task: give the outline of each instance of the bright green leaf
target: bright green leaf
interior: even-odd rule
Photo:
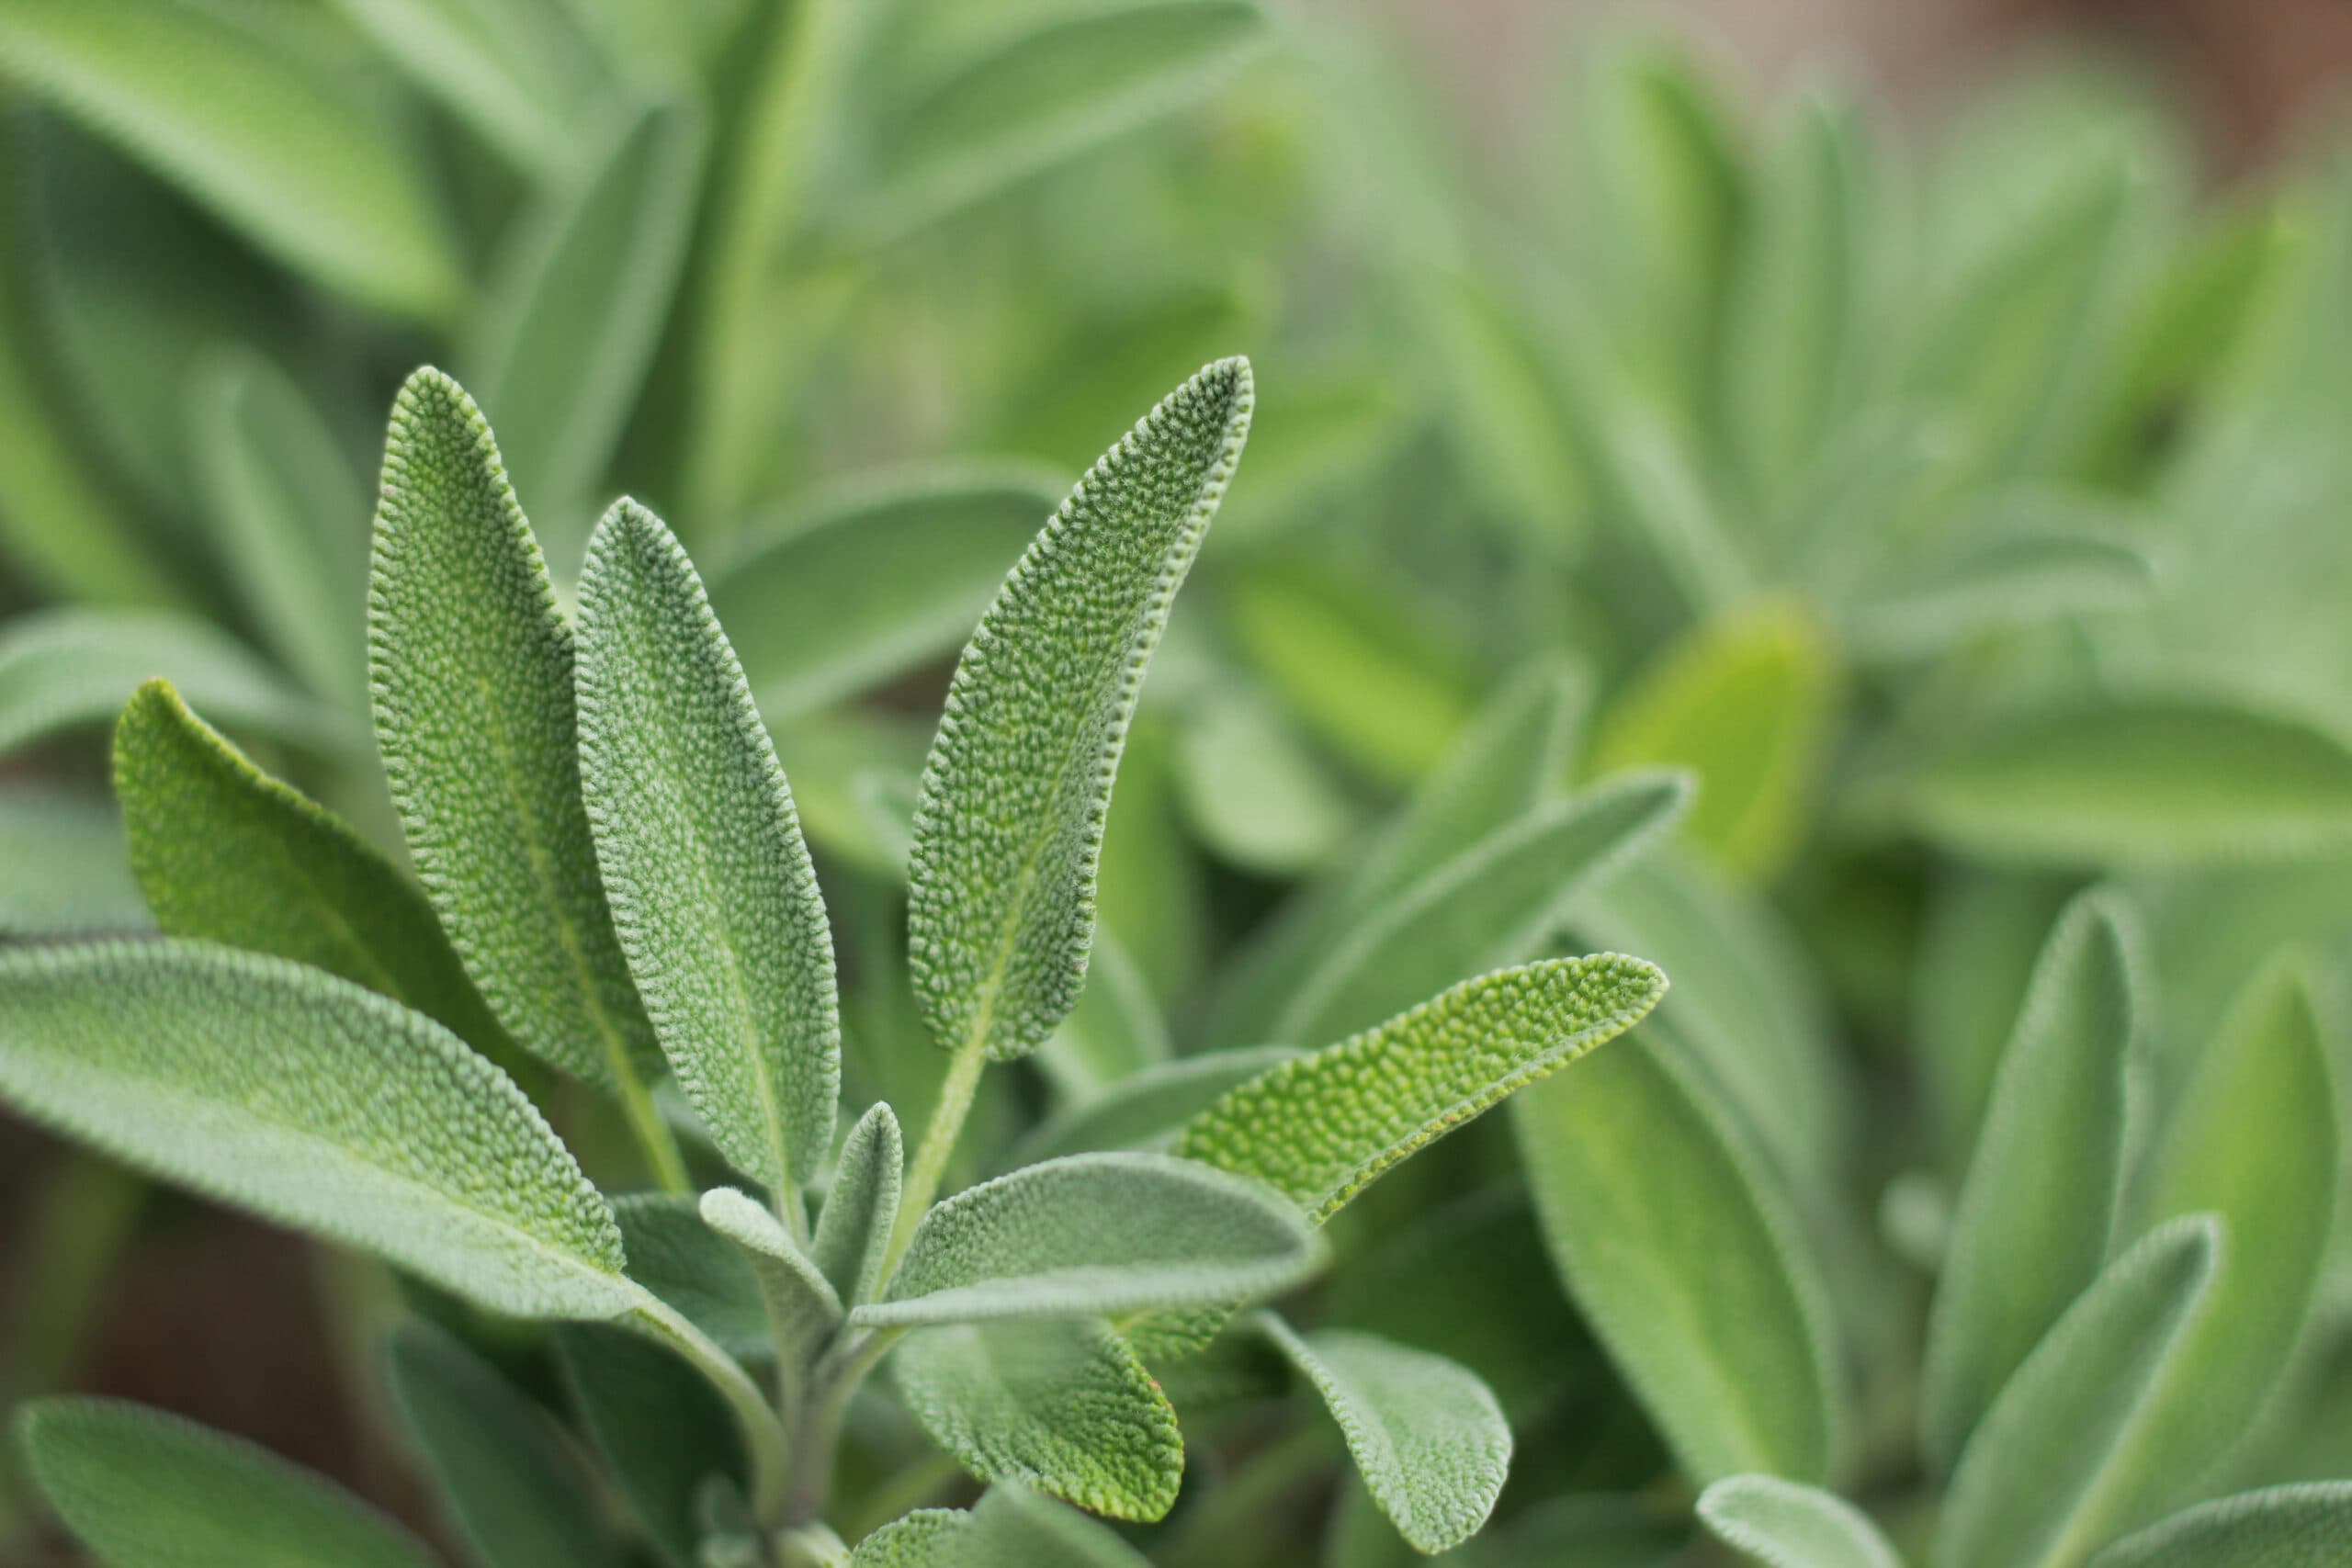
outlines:
[[[2095,1559],[2093,1568],[2332,1568],[2352,1555],[2352,1483],[2328,1483],[2275,1488],[2217,1500],[2187,1510],[2108,1548]]]
[[[1900,1568],[1899,1559],[1868,1518],[1842,1499],[1815,1488],[1764,1475],[1742,1475],[1716,1482],[1702,1494],[1698,1506],[1699,1517],[1720,1540],[1769,1568]]]

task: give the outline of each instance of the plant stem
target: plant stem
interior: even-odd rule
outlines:
[[[935,1196],[956,1144],[972,1105],[987,1058],[980,1028],[977,1028],[953,1056],[922,1141],[909,1168],[899,1213],[880,1275],[881,1285],[887,1286],[916,1228]]]
[[[647,1292],[635,1314],[639,1323],[679,1351],[719,1391],[739,1421],[751,1467],[751,1505],[762,1529],[773,1529],[783,1522],[794,1483],[786,1432],[760,1390],[733,1359],[673,1309]]]
[[[908,1331],[901,1327],[869,1331],[863,1337],[836,1346],[819,1365],[810,1393],[801,1405],[793,1436],[792,1450],[798,1459],[780,1516],[785,1527],[797,1529],[818,1523],[829,1499],[842,1426],[855,1391],[888,1349]]]
[[[693,1190],[680,1146],[671,1128],[661,1115],[647,1087],[630,1066],[624,1062],[614,1063],[619,1100],[631,1130],[659,1187],[668,1193],[687,1193]]]

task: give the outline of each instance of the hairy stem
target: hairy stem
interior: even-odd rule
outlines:
[[[954,1055],[922,1142],[909,1168],[897,1220],[880,1274],[880,1287],[887,1287],[921,1220],[936,1195],[947,1164],[971,1107],[987,1058],[980,1028]]]
[[[677,1312],[648,1292],[635,1313],[637,1323],[679,1351],[717,1388],[738,1419],[751,1467],[751,1501],[754,1516],[764,1529],[783,1523],[794,1482],[786,1432],[762,1393],[735,1360]]]

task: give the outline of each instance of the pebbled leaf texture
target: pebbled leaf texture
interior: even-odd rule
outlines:
[[[831,929],[788,785],[738,663],[684,550],[653,513],[622,500],[596,528],[580,588],[577,694],[581,783],[614,926],[647,1013],[683,1091],[729,1162],[756,1181],[795,1195],[831,1155],[841,1075],[840,1019]]]
[[[366,989],[282,960],[182,941],[17,952],[0,956],[0,1095],[21,1111],[148,1172],[272,1218],[377,1253],[492,1310],[520,1315],[604,1319],[634,1310],[640,1295],[622,1276],[623,1248],[610,1210],[531,1104],[511,1081],[436,1024]]]
[[[1330,1409],[1374,1499],[1411,1546],[1427,1554],[1450,1550],[1478,1531],[1490,1515],[1506,1479],[1512,1449],[1511,1430],[1494,1394],[1475,1373],[1447,1359],[1353,1330],[1331,1329],[1302,1337],[1275,1314],[1262,1312],[1252,1318],[1253,1326],[1316,1388]]]
[[[2333,1568],[2352,1558],[2352,1483],[2335,1482],[2285,1486],[2235,1495],[2194,1506],[2112,1545],[2093,1560],[2093,1568]]]
[[[910,961],[924,1021],[940,1044],[1010,1060],[1035,1049],[1069,1010],[1083,982],[1099,855],[1114,774],[1147,666],[1173,600],[1238,461],[1255,398],[1248,362],[1234,358],[1210,365],[1163,401],[1086,475],[1012,571],[957,666],[919,796],[910,876]]]
[[[1465,981],[1376,1027],[1280,1066],[1229,1092],[1187,1126],[1178,1144],[1179,1155],[1268,1182],[1321,1223],[1390,1167],[1525,1086],[1553,1073],[1633,1026],[1666,993],[1666,976],[1640,959],[1604,953],[1586,958],[1548,960]]]
[[[1161,1518],[1174,1503],[1183,1471],[1183,1444],[1170,1402],[1127,1343],[1100,1317],[1066,1317],[954,1325],[921,1330],[891,1351],[891,1373],[910,1410],[927,1434],[975,1475],[985,1481],[1019,1483],[1109,1517],[1147,1521]]]
[[[816,1229],[810,1257],[847,1305],[857,1306],[872,1300],[879,1287],[881,1271],[899,1206],[903,1176],[902,1135],[895,1115],[887,1103],[877,1103],[854,1126],[843,1145]]]
[[[557,1066],[604,1085],[621,1083],[655,1047],[608,912],[582,792],[573,682],[574,648],[535,539],[506,480],[492,435],[470,398],[448,377],[427,367],[409,378],[392,409],[376,532],[368,622],[376,729],[393,795],[422,883],[469,970],[515,1040]]]
[[[28,1403],[17,1412],[16,1427],[35,1483],[74,1532],[107,1568],[435,1568],[433,1556],[400,1525],[327,1481],[252,1445],[168,1415],[109,1399],[62,1398]]]
[[[856,1309],[852,1323],[867,1326],[914,1325],[1023,1316],[1105,1315],[1265,1296],[1302,1282],[1324,1262],[1323,1246],[1303,1216],[1263,1183],[1164,1155],[1130,1152],[1072,1156],[1014,1172],[958,1193],[926,1213],[882,1302]]]
[[[2031,1348],[2104,1266],[2119,1224],[2144,962],[2136,918],[2115,895],[2093,891],[2069,905],[2044,946],[1998,1072],[1994,1095],[1961,1196],[1931,1315],[1922,1396],[1922,1447],[1947,1470],[1974,1426]]]
[[[113,755],[115,793],[121,803],[130,863],[152,911],[166,934],[204,940],[298,961],[347,978],[424,1013],[479,1047],[494,1051],[507,1041],[449,945],[422,892],[350,828],[290,787],[263,772],[188,709],[169,683],[157,680],[140,688],[116,727]]]
[[[1702,1495],[1698,1506],[1699,1517],[1718,1540],[1768,1568],[1901,1568],[1900,1560],[1877,1529],[1864,1515],[1838,1496],[1816,1488],[1764,1475],[1741,1475],[1717,1481]]]
[[[859,1543],[852,1558],[852,1568],[1148,1568],[1148,1560],[1107,1527],[1025,1488],[1007,1484],[992,1487],[973,1511],[922,1510],[880,1529]]]
[[[767,1312],[777,1355],[787,1366],[807,1361],[841,1324],[843,1307],[832,1286],[797,1246],[773,1213],[754,1200],[733,1189],[716,1189],[702,1195],[699,1211],[706,1225],[736,1246],[750,1261]]]

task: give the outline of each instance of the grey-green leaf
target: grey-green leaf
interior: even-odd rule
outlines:
[[[1431,1554],[1459,1545],[1484,1526],[1502,1489],[1513,1448],[1510,1428],[1492,1392],[1473,1373],[1454,1361],[1361,1332],[1335,1328],[1303,1337],[1272,1313],[1261,1313],[1251,1323],[1317,1391],[1331,1410],[1372,1496],[1409,1543]]]
[[[831,931],[789,787],[728,640],[682,547],[654,514],[623,500],[599,524],[580,587],[577,690],[581,784],[618,942],[679,1086],[734,1168],[765,1185],[796,1194],[831,1153],[841,1076],[839,1008]]]
[[[1183,1447],[1173,1407],[1131,1348],[1099,1317],[1015,1319],[932,1327],[914,1334],[892,1352],[890,1367],[902,1397],[926,1432],[970,1472],[983,1480],[1023,1483],[1113,1517],[1152,1521],[1164,1516],[1174,1502],[1183,1469]]]
[[[670,1568],[695,1568],[699,1537],[696,1499],[710,1477],[723,1476],[741,1485],[747,1471],[738,1433],[724,1401],[676,1355],[638,1333],[599,1325],[576,1325],[559,1327],[554,1339],[580,1419],[637,1522]]]
[[[705,1224],[697,1199],[674,1194],[634,1193],[615,1199],[612,1207],[626,1247],[628,1276],[657,1296],[731,1356],[741,1359],[764,1359],[774,1353],[770,1325],[756,1275],[741,1251]]]
[[[600,1527],[598,1503],[589,1478],[542,1413],[530,1404],[481,1358],[445,1331],[420,1321],[402,1325],[390,1340],[388,1357],[391,1394],[449,1514],[481,1568],[616,1568],[623,1559],[615,1542]]]
[[[807,1361],[842,1323],[842,1304],[834,1289],[771,1212],[736,1189],[718,1189],[702,1194],[699,1210],[706,1224],[740,1248],[751,1265],[766,1309],[777,1357],[786,1366],[796,1367]]]
[[[926,1213],[882,1302],[858,1308],[851,1321],[865,1326],[917,1325],[1019,1316],[1109,1315],[1267,1296],[1302,1282],[1324,1262],[1323,1247],[1304,1215],[1264,1184],[1169,1156],[1130,1152],[1075,1156],[1020,1170],[959,1193]]]
[[[602,1084],[628,1084],[654,1043],[608,912],[581,786],[571,632],[557,606],[543,558],[505,477],[490,428],[463,389],[439,371],[422,369],[404,384],[392,412],[377,524],[368,622],[376,727],[390,785],[421,879],[449,936],[498,1016],[518,1041],[552,1064]]]
[[[876,1292],[891,1231],[895,1224],[903,1178],[902,1134],[888,1103],[876,1103],[856,1123],[844,1142],[816,1229],[809,1255],[845,1304],[855,1306],[872,1301]]]
[[[19,938],[137,932],[153,928],[153,920],[129,867],[123,828],[118,814],[101,801],[51,789],[17,787],[0,791],[0,936]]]
[[[1856,1508],[1833,1494],[1767,1475],[1741,1475],[1720,1480],[1707,1488],[1698,1503],[1699,1517],[1718,1540],[1768,1568],[1901,1568],[1899,1559],[1874,1525]]]
[[[2062,915],[2043,949],[1997,1074],[1994,1095],[1961,1196],[1930,1321],[1922,1396],[1922,1446],[1935,1462],[1948,1469],[1977,1423],[2019,1364],[2105,1264],[2120,1217],[2132,1081],[2140,1022],[2141,940],[2135,917],[2119,897],[2097,891],[2078,897]]]
[[[633,1311],[640,1295],[622,1276],[622,1244],[608,1207],[514,1084],[438,1025],[357,986],[290,963],[188,942],[18,951],[0,957],[0,1095],[20,1111],[151,1173],[294,1226],[378,1253],[492,1309],[520,1315],[601,1319]]]
[[[859,1544],[852,1559],[853,1568],[1148,1568],[1148,1560],[1107,1527],[1017,1484],[993,1486],[971,1513],[923,1509],[878,1530]]]
[[[1240,454],[1254,401],[1249,365],[1236,358],[1211,365],[1170,396],[1089,472],[1014,568],[958,665],[919,797],[910,882],[910,955],[924,1020],[942,1046],[1008,1060],[1035,1049],[1070,1008],[1083,980],[1099,854],[1113,777],[1149,656]]]
[[[1841,1444],[1841,1380],[1824,1287],[1776,1178],[1701,1081],[1655,1041],[1634,1040],[1601,1054],[1573,1075],[1518,1098],[1513,1123],[1545,1236],[1565,1283],[1684,1468],[1699,1482],[1753,1472],[1818,1483],[1835,1469]]]
[[[2352,1482],[2333,1482],[2278,1487],[2221,1499],[2194,1506],[2109,1547],[2093,1561],[2093,1568],[2333,1568],[2352,1557]]]
[[[277,1568],[435,1568],[433,1556],[400,1525],[325,1480],[249,1444],[162,1413],[110,1400],[74,1398],[40,1401],[20,1407],[15,1421],[34,1482],[72,1530],[109,1568],[148,1568],[165,1562],[176,1568],[250,1568],[264,1561]]]

